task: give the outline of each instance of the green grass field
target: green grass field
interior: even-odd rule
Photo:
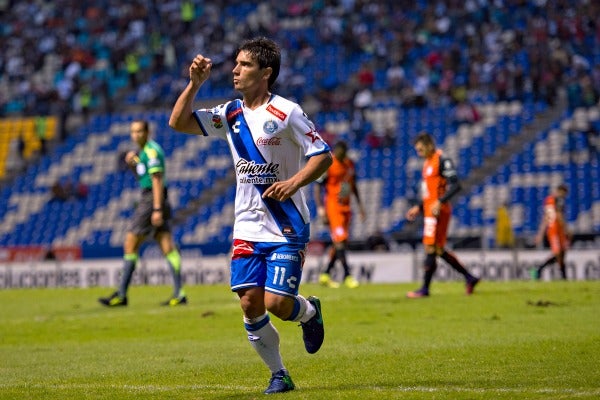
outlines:
[[[318,295],[322,300],[326,329],[325,344],[315,356],[304,352],[300,329],[295,323],[273,320],[281,335],[281,351],[298,389],[275,397],[296,399],[600,399],[600,281],[580,282],[483,282],[474,296],[465,297],[461,283],[434,283],[431,298],[410,300],[403,296],[416,285],[364,285],[357,289],[329,289],[304,284],[301,293]],[[127,308],[103,309],[95,300],[110,291],[105,288],[84,289],[0,290],[0,399],[261,399],[270,375],[247,341],[236,297],[224,286],[188,286],[189,306],[168,309],[157,305],[170,292],[170,287],[132,287]]]

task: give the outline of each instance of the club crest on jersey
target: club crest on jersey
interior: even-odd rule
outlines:
[[[218,115],[213,115],[212,118],[213,126],[217,129],[219,129],[223,127],[223,124],[220,116]]]
[[[277,132],[278,128],[278,124],[274,121],[273,120],[269,120],[265,122],[263,126],[263,131],[267,134],[271,135]]]

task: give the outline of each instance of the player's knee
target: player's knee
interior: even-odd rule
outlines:
[[[262,292],[256,288],[251,288],[249,289],[241,290],[237,292],[240,302],[240,306],[245,316],[249,318],[255,318],[265,313],[265,305]]]
[[[425,244],[424,249],[426,255],[433,254],[435,255],[436,253],[436,246],[434,245],[426,245]]]
[[[344,250],[346,247],[346,242],[344,241],[338,241],[340,242],[335,242],[334,245],[335,249],[339,251],[342,250]]]

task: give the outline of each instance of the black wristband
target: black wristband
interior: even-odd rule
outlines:
[[[153,208],[152,210],[153,212],[156,211],[162,211],[162,208]]]

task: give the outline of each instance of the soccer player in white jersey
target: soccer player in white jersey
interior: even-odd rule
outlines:
[[[301,188],[314,181],[326,171],[332,162],[330,149],[299,105],[272,93],[271,89],[279,73],[280,65],[280,49],[271,39],[255,38],[245,42],[237,49],[233,74],[233,87],[242,94],[242,99],[235,99],[210,109],[193,109],[193,103],[200,87],[209,77],[212,64],[211,59],[199,54],[194,59],[189,68],[189,82],[174,105],[169,123],[173,129],[190,134],[218,136],[228,141],[233,160],[237,178],[231,271],[231,288],[239,297],[248,338],[251,344],[271,371],[271,378],[265,394],[284,392],[294,389],[294,385],[283,363],[279,349],[279,334],[270,320],[270,313],[283,320],[299,322],[302,327],[305,347],[309,353],[316,353],[323,343],[324,331],[320,300],[313,296],[306,298],[298,294],[306,245],[309,239],[309,213],[305,196]]]

